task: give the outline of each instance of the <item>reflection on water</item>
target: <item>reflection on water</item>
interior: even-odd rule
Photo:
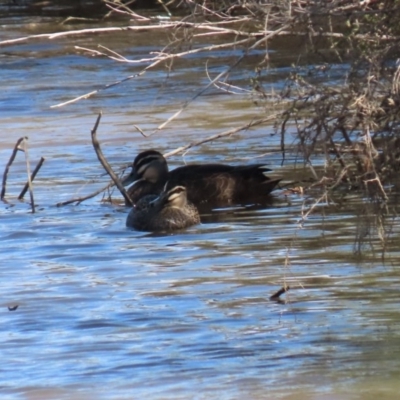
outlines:
[[[90,130],[100,107],[105,112],[98,133],[105,154],[115,168],[132,160],[139,150],[152,147],[169,150],[252,118],[255,112],[245,101],[227,96],[204,96],[167,130],[144,139],[132,125],[136,124],[149,131],[171,115],[198,84],[190,70],[177,72],[169,87],[185,87],[179,94],[159,87],[160,71],[89,100],[56,110],[48,106],[78,95],[129,72],[130,67],[103,60],[76,56],[65,42],[48,44],[48,54],[40,43],[8,48],[2,68],[0,156],[4,167],[12,146],[20,136],[29,136],[31,161],[47,157],[34,186],[38,213],[31,215],[29,204],[15,200],[25,180],[24,160],[20,153],[10,173],[6,195],[11,204],[0,203],[2,322],[0,326],[1,359],[0,390],[4,398],[111,399],[153,398],[355,399],[398,398],[399,330],[398,292],[400,277],[394,252],[386,264],[375,258],[358,261],[352,256],[357,219],[352,207],[337,211],[322,206],[301,229],[298,224],[304,199],[294,195],[287,198],[278,190],[271,205],[262,209],[253,208],[221,210],[211,216],[203,214],[203,224],[175,234],[146,234],[125,228],[127,208],[102,203],[98,197],[76,206],[56,207],[55,203],[93,191],[106,180],[90,144]],[[291,164],[280,170],[280,156],[270,150],[279,144],[269,129],[262,128],[192,150],[188,155],[172,157],[171,166],[197,161],[247,162],[256,155],[284,178],[292,179]],[[269,302],[269,297],[286,282],[292,289],[283,297],[287,302]],[[103,38],[117,46],[120,36]],[[155,49],[163,38],[154,37]],[[137,53],[145,50],[131,45]],[[17,311],[7,310],[17,304]],[[9,35],[25,34],[12,31]]]

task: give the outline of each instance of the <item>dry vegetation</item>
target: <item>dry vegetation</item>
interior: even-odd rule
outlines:
[[[400,34],[400,2],[379,0],[283,1],[266,0],[262,1],[210,1],[176,0],[159,2],[165,13],[171,15],[171,19],[161,27],[149,18],[141,15],[139,10],[131,11],[134,1],[105,0],[111,14],[124,16],[135,22],[128,29],[164,29],[172,39],[158,54],[151,54],[147,60],[129,60],[109,49],[85,49],[93,54],[110,57],[120,62],[147,63],[141,74],[161,63],[170,69],[175,60],[197,52],[210,52],[224,49],[243,49],[243,54],[221,73],[210,80],[208,85],[159,128],[168,124],[211,85],[225,91],[238,91],[245,88],[229,86],[229,74],[256,50],[262,50],[266,55],[253,64],[255,75],[251,82],[254,100],[269,110],[272,101],[278,113],[261,115],[258,124],[276,122],[276,128],[281,137],[281,150],[285,155],[286,147],[285,135],[288,126],[295,126],[297,130],[297,147],[305,162],[311,169],[318,183],[328,190],[340,187],[361,189],[385,201],[392,184],[397,185],[397,172],[400,160],[398,129],[400,97],[400,66],[398,62]],[[295,60],[281,93],[267,91],[263,82],[269,71],[273,57],[268,50],[278,39],[280,43],[295,42]],[[313,168],[315,157],[325,156],[324,170]],[[331,70],[340,66],[343,74],[336,73],[334,81],[328,77]]]
[[[369,199],[356,209],[360,216],[355,245],[357,254],[368,240],[378,238],[382,250],[386,248],[396,219],[385,217],[396,212],[390,207],[397,199],[400,158],[399,112],[400,100],[400,0],[341,0],[313,1],[309,0],[213,1],[173,0],[169,2],[158,0],[165,12],[173,17],[164,27],[172,39],[164,49],[150,58],[143,72],[162,62],[169,69],[174,61],[195,52],[213,52],[222,48],[243,49],[242,55],[216,77],[211,78],[208,85],[159,128],[170,122],[211,85],[225,91],[248,90],[229,85],[229,73],[244,61],[248,62],[253,50],[264,51],[265,57],[254,58],[254,76],[250,83],[254,102],[265,105],[265,114],[260,116],[257,124],[270,124],[274,120],[276,132],[280,135],[283,160],[288,149],[288,127],[296,130],[296,149],[315,177],[313,185],[323,189],[312,207],[304,212],[305,219],[319,202],[329,202],[337,191],[342,193],[351,190],[361,194],[361,198]],[[274,61],[270,48],[280,44],[286,46],[291,43],[290,49],[294,51],[291,69],[286,78],[286,83],[280,92],[268,90],[264,83]],[[139,11],[131,12],[132,1],[105,0],[112,13],[125,15],[136,21],[135,30],[143,24],[151,25],[151,20],[142,21]],[[123,62],[137,62],[103,49],[101,54]],[[271,103],[277,112],[271,115]],[[321,168],[321,159],[325,160]]]

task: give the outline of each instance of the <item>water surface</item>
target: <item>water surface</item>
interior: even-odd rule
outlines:
[[[334,209],[322,203],[302,227],[299,223],[302,213],[315,200],[277,190],[271,207],[223,210],[202,218],[205,223],[174,234],[148,234],[124,228],[128,211],[123,205],[104,203],[99,196],[77,205],[57,207],[56,203],[91,192],[107,182],[91,145],[90,132],[100,109],[104,113],[98,132],[104,153],[115,169],[128,162],[142,149],[157,148],[164,152],[245,123],[260,113],[244,96],[222,95],[214,89],[199,99],[165,130],[144,138],[133,125],[151,133],[207,82],[204,72],[205,57],[199,55],[168,75],[160,68],[86,100],[59,109],[50,107],[135,73],[138,67],[83,55],[72,48],[76,41],[85,46],[101,43],[131,57],[142,57],[166,43],[164,35],[130,35],[120,34],[53,41],[36,41],[4,48],[1,58],[2,90],[0,94],[0,158],[3,169],[18,137],[29,136],[30,159],[33,164],[42,156],[47,159],[34,184],[37,213],[31,214],[29,203],[16,200],[26,178],[24,154],[20,153],[11,169],[7,185],[7,203],[0,203],[1,292],[0,343],[2,359],[0,388],[3,398],[18,399],[130,399],[134,398],[175,399],[376,399],[396,399],[400,388],[398,378],[400,352],[398,294],[400,280],[397,252],[388,253],[385,262],[379,258],[379,241],[373,240],[377,256],[365,251],[362,258],[354,256],[354,246],[359,218],[365,218],[356,204]],[[234,163],[265,162],[275,171],[271,174],[289,180],[304,173],[293,155],[282,168],[278,140],[272,127],[263,127],[196,148],[170,159],[173,168],[186,162],[218,161]],[[18,23],[2,20],[5,38],[59,30],[55,20],[21,19]],[[268,298],[285,283],[293,288],[277,303]],[[392,216],[393,240],[397,239],[396,216]],[[274,85],[280,85],[280,70],[276,68]]]

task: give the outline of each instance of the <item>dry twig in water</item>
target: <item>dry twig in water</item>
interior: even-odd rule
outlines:
[[[275,293],[272,295],[271,295],[269,299],[273,301],[280,301],[280,296],[288,291],[291,288],[288,286],[284,286]]]
[[[57,203],[56,206],[58,207],[74,203],[76,202],[78,204],[86,200],[94,197],[108,189],[114,186],[114,182],[109,182],[106,186],[86,196],[80,197],[62,202]]]
[[[28,180],[28,184],[30,197],[31,203],[32,213],[35,213],[35,205],[34,200],[32,183],[31,179],[30,168],[29,157],[28,152],[27,137],[25,137],[23,141],[26,164],[26,168]]]
[[[102,113],[100,112],[98,116],[94,127],[91,132],[92,143],[97,156],[100,162],[115,184],[121,193],[125,200],[128,205],[133,206],[133,203],[124,187],[121,183],[116,174],[114,173],[105,157],[104,156],[101,150],[100,145],[97,139],[96,134],[97,129],[101,119]]]
[[[23,150],[19,147],[20,143],[24,140],[24,137],[20,138],[19,138],[15,145],[11,156],[6,166],[3,176],[2,184],[2,188],[1,192],[0,199],[3,200],[6,192],[6,186],[7,178],[10,166],[11,166],[16,156],[18,150]]]
[[[44,156],[43,158],[42,156],[39,162],[36,166],[30,177],[30,181],[33,182],[34,179],[39,171],[45,160]],[[24,196],[29,187],[29,180],[28,180],[25,185],[23,189],[18,197],[18,199],[23,199]]]

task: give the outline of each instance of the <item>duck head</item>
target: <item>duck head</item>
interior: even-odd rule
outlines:
[[[168,166],[166,161],[162,154],[155,150],[150,150],[139,153],[136,157],[132,165],[132,170],[130,174],[123,178],[122,183],[125,187],[140,181],[145,181],[151,183],[151,184],[164,185],[167,180],[168,174]]]

